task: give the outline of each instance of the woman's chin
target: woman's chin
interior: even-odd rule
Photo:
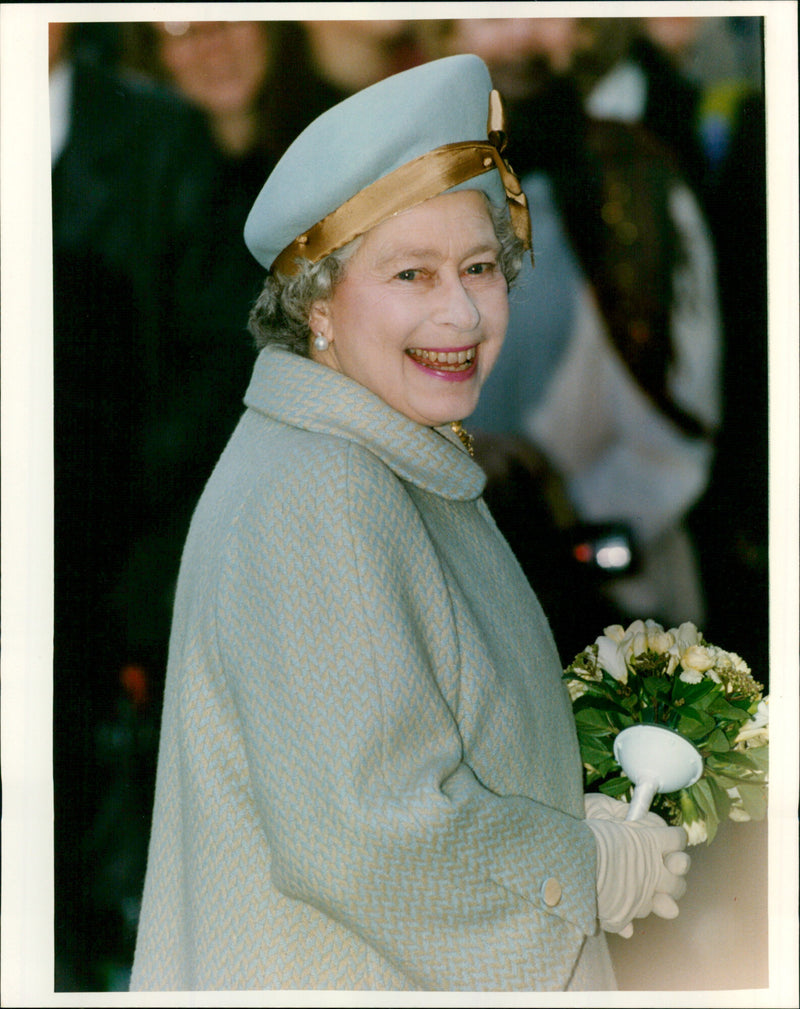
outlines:
[[[456,421],[462,421],[469,417],[474,411],[479,397],[475,396],[442,397],[436,403],[421,406],[419,410],[403,411],[412,419],[429,427],[440,427]]]

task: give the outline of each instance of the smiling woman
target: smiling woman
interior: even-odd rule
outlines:
[[[312,358],[356,380],[411,419],[430,427],[465,418],[475,409],[481,387],[500,351],[508,322],[507,281],[499,266],[499,247],[484,194],[475,190],[437,196],[373,228],[362,240],[330,299],[315,303],[310,314],[310,328],[328,344],[324,350],[313,349]]]
[[[261,347],[245,401],[247,408],[199,502],[187,540],[176,597],[149,859],[132,981],[132,989],[596,990],[615,986],[602,927],[629,934],[633,916],[675,916],[688,860],[667,860],[685,844],[685,834],[657,819],[630,825],[609,810],[587,817],[575,727],[556,649],[543,612],[481,498],[485,477],[461,439],[460,420],[470,414],[502,347],[508,315],[507,292],[530,236],[526,202],[502,155],[504,137],[498,97],[479,58],[460,55],[410,70],[357,93],[313,122],[288,150],[263,187],[244,228],[246,243],[268,274],[249,324]]]

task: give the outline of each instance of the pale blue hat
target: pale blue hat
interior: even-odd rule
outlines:
[[[433,61],[385,79],[345,99],[312,122],[289,147],[265,183],[248,216],[244,232],[247,247],[262,267],[286,274],[295,273],[297,257],[314,262],[398,212],[444,192],[468,188],[482,190],[498,207],[508,201],[515,228],[530,248],[530,228],[526,202],[518,181],[500,154],[505,144],[501,102],[483,61],[475,55],[458,55]]]

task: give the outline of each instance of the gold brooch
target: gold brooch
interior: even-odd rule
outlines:
[[[464,428],[461,421],[453,421],[450,425],[451,430],[456,434],[463,444],[471,457],[474,457],[474,441],[473,436],[468,433]]]

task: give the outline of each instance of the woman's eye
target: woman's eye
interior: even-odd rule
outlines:
[[[490,273],[495,269],[497,264],[493,262],[481,262],[473,264],[467,268],[466,273],[472,276],[478,276]]]
[[[396,275],[398,280],[408,281],[414,281],[420,272],[420,271],[416,269],[407,269],[402,271],[401,271]]]

